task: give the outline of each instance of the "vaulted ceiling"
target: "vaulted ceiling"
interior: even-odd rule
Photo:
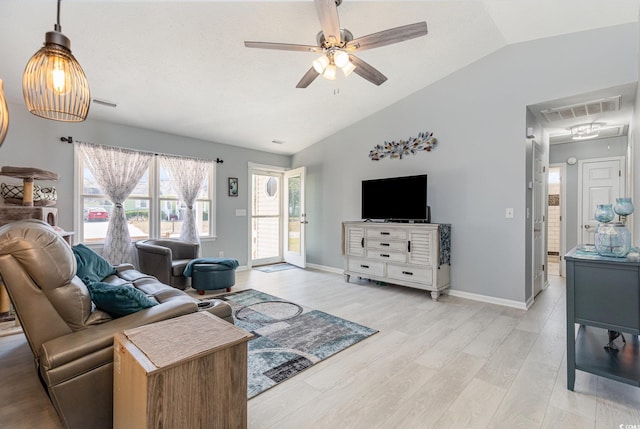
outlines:
[[[314,45],[320,26],[313,1],[153,1],[63,0],[61,17],[62,33],[71,39],[72,51],[85,70],[93,97],[118,104],[115,108],[92,103],[89,118],[288,155],[298,151],[509,44],[638,21],[640,0],[564,0],[374,1],[344,0],[338,8],[341,27],[350,30],[356,38],[397,26],[426,20],[429,32],[428,36],[361,52],[358,56],[385,74],[389,80],[378,87],[354,74],[331,81],[319,77],[307,89],[296,89],[296,84],[319,54],[244,48],[244,40]],[[56,16],[56,0],[1,0],[0,9],[0,74],[9,103],[22,104],[21,76],[28,59],[41,47],[46,31],[52,31]]]

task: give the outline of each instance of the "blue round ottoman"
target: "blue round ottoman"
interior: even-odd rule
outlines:
[[[192,268],[192,287],[198,291],[198,294],[203,295],[205,290],[210,290],[225,289],[228,293],[235,282],[235,269],[223,264],[207,263],[195,263]]]

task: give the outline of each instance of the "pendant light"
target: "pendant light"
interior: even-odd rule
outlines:
[[[61,33],[60,18],[60,6],[61,0],[57,1],[57,22],[54,27],[54,31],[46,33],[44,46],[29,60],[23,75],[23,93],[28,110],[34,115],[58,121],[71,122],[80,122],[85,120],[88,114],[90,102],[90,92],[88,82],[81,67],[71,52],[69,39]]]
[[[7,133],[8,128],[9,116],[8,108],[3,90],[3,82],[0,78],[0,145],[2,145]]]

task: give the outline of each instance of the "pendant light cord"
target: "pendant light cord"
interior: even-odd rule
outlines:
[[[57,22],[54,27],[55,31],[60,32],[61,32],[60,17],[60,10],[61,0],[58,0],[57,5]]]

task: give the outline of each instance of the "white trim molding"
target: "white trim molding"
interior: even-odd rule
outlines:
[[[339,268],[321,265],[317,264],[307,263],[307,267],[310,268],[319,270],[333,273],[338,274],[344,274],[344,270],[343,268]]]
[[[504,306],[518,309],[523,310],[528,310],[533,303],[533,296],[527,302],[523,302],[510,300],[483,295],[451,289],[449,291],[449,295],[462,298]]]
[[[476,301],[489,303],[524,310],[528,310],[533,304],[535,300],[531,296],[527,302],[523,302],[510,300],[466,292],[453,289],[448,289],[448,295]],[[309,263],[308,263],[306,267],[337,274],[343,274],[345,269]]]

